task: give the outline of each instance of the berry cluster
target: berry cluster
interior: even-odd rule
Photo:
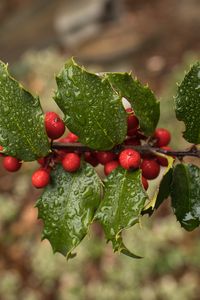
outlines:
[[[52,153],[46,157],[38,159],[38,163],[40,164],[40,168],[35,171],[32,176],[32,185],[37,188],[42,188],[49,184],[51,170],[55,165],[57,163],[61,163],[65,171],[70,172],[75,172],[80,168],[81,158],[95,167],[99,164],[104,165],[104,172],[107,177],[110,173],[120,165],[122,167],[127,170],[133,170],[141,168],[142,172],[142,183],[145,189],[148,189],[148,181],[156,178],[159,174],[161,165],[167,167],[168,163],[167,159],[153,154],[143,154],[135,150],[132,146],[141,146],[147,143],[147,137],[142,134],[139,127],[139,122],[132,109],[128,107],[127,111],[127,137],[122,145],[123,151],[87,151],[83,153],[77,150],[73,151],[69,151],[67,148],[52,150]],[[62,119],[54,112],[47,112],[45,115],[45,126],[47,134],[51,141],[55,140],[60,143],[76,143],[79,137],[70,131],[66,136],[61,138],[65,131],[65,125]],[[168,150],[172,150],[167,146],[170,141],[171,136],[168,130],[158,127],[152,137],[148,138],[148,143],[150,146],[159,147]],[[8,171],[14,172],[20,169],[22,163],[16,158],[9,156],[4,156],[1,152],[0,156],[3,156],[3,166]],[[0,145],[0,152],[4,150]]]
[[[49,184],[50,180],[50,173],[55,164],[61,162],[64,169],[69,172],[74,172],[78,170],[80,166],[81,160],[80,156],[76,153],[70,153],[66,150],[57,150],[52,152],[48,157],[38,159],[38,163],[42,166],[32,174],[32,185],[37,188],[42,188]],[[75,134],[69,132],[65,138],[59,138],[64,134],[65,130],[65,125],[63,121],[59,116],[59,115],[53,112],[47,112],[45,115],[45,125],[46,131],[48,136],[52,141],[56,139],[58,142],[65,143],[72,143],[77,142],[78,138]]]

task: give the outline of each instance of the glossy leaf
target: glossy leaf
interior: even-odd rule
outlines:
[[[154,210],[158,209],[163,202],[163,201],[169,197],[171,190],[171,186],[173,170],[172,167],[163,177],[161,181],[159,186],[159,190],[157,195],[154,207],[149,207],[142,212],[142,215],[147,214],[150,216],[153,214]]]
[[[179,86],[177,95],[175,99],[175,107],[176,115],[177,119],[184,122],[186,129],[183,135],[186,140],[191,143],[200,144],[200,64],[198,61],[186,75],[183,81]]]
[[[0,145],[3,145],[4,153],[25,161],[31,161],[47,155],[50,150],[48,139],[44,127],[44,118],[38,97],[33,97],[28,91],[24,90],[22,86],[10,76],[7,70],[7,66],[2,62],[0,60]]]
[[[149,212],[150,212],[155,209],[153,208],[158,208],[164,199],[163,197],[167,197],[169,194],[169,188],[170,188],[169,184],[171,184],[171,177],[172,167],[174,162],[174,158],[171,156],[156,152],[155,153],[156,155],[164,158],[167,159],[168,163],[168,166],[166,167],[161,180],[160,185],[158,185],[155,191],[154,195],[150,201],[145,207],[145,210],[143,214],[148,211]],[[166,174],[171,173],[168,175]],[[166,188],[166,192],[165,190]]]
[[[94,213],[99,204],[101,183],[99,178],[93,168],[88,164],[84,164],[80,170],[74,173],[69,173],[63,170],[62,166],[58,165],[51,175],[52,179],[51,184],[46,187],[42,195],[36,205],[39,211],[38,217],[42,219],[44,223],[43,239],[48,239],[52,246],[54,252],[59,252],[67,256],[67,258],[71,257],[73,249],[78,245],[88,232],[88,228],[93,219]]]
[[[172,179],[173,169],[171,168],[163,177],[159,187],[159,192],[156,201],[155,205],[155,209],[158,209],[159,207],[163,202],[163,201],[169,197],[171,189],[171,185]]]
[[[104,197],[102,201],[96,214],[95,219],[99,221],[102,225],[107,239],[108,241],[112,241],[114,251],[118,251],[130,256],[137,258],[140,256],[135,255],[128,250],[123,243],[121,235],[122,231],[138,223],[140,214],[144,206],[145,201],[147,200],[147,195],[144,190],[141,181],[141,171],[137,170],[133,172],[129,172],[126,170],[120,167],[115,170],[106,178],[105,183],[105,192]]]
[[[154,131],[157,125],[159,119],[160,113],[160,104],[156,99],[153,93],[148,86],[144,86],[136,79],[132,78],[131,74],[125,73],[107,73],[107,77],[113,86],[119,93],[129,101],[136,115],[139,120],[140,127],[146,136],[151,135]]]
[[[173,175],[171,195],[172,199],[172,207],[174,208],[174,212],[176,216],[182,227],[189,231],[193,230],[200,225],[200,169],[196,166],[189,164],[188,165],[184,164],[179,164],[175,167]]]
[[[112,148],[116,145],[122,143],[126,136],[127,127],[126,120],[126,113],[123,107],[121,96],[115,92],[107,79],[88,72],[79,66],[71,59],[65,65],[65,66],[56,78],[58,89],[55,96],[55,101],[63,112],[65,117],[64,118],[65,123],[70,130],[79,136],[79,141],[84,144],[92,148],[100,150],[108,150]]]

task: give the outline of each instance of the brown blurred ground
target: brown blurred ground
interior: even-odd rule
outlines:
[[[0,15],[1,19],[0,34],[1,38],[0,45],[0,56],[3,61],[14,62],[28,49],[40,49],[50,46],[56,46],[65,56],[76,55],[80,62],[103,66],[104,70],[117,69],[134,69],[138,76],[152,84],[157,90],[162,84],[162,77],[169,73],[173,67],[180,63],[185,52],[191,50],[199,53],[200,47],[200,39],[199,35],[200,21],[199,15],[200,5],[199,0],[167,0],[163,1],[155,0],[150,1],[132,0],[83,0],[79,1],[61,0],[38,0],[34,1],[14,0],[2,0],[0,6]],[[111,13],[115,8],[115,14]],[[109,1],[111,5],[105,4]]]
[[[168,201],[151,222],[145,220],[144,229],[134,228],[127,242],[140,253],[144,254],[145,258],[142,262],[133,262],[126,258],[113,255],[111,248],[106,246],[101,238],[101,232],[98,227],[94,227],[90,240],[86,239],[78,252],[79,256],[72,262],[66,263],[63,257],[52,254],[48,241],[40,243],[41,224],[37,219],[37,212],[34,205],[39,193],[30,186],[31,171],[35,166],[26,164],[20,173],[12,175],[0,169],[0,300],[75,300],[79,299],[96,300],[199,300],[200,266],[200,255],[199,230],[185,234],[171,215]],[[44,109],[52,108],[51,96],[53,76],[65,59],[72,55],[76,56],[78,61],[97,71],[120,71],[133,70],[142,81],[147,82],[159,94],[166,92],[167,97],[172,95],[165,86],[170,74],[184,61],[186,53],[191,51],[195,57],[199,57],[200,49],[200,40],[199,36],[200,20],[199,16],[200,4],[199,0],[169,0],[161,1],[155,0],[147,1],[141,0],[111,1],[109,5],[103,0],[66,1],[62,0],[0,0],[0,58],[10,63],[17,75],[32,91],[40,94]],[[178,127],[171,113],[171,107],[168,101],[163,101],[160,107],[164,107],[161,121],[173,130]],[[176,78],[173,74],[173,85]]]

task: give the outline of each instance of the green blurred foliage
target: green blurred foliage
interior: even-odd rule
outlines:
[[[185,141],[186,140],[182,137],[182,133],[185,129],[184,123],[177,120],[175,115],[174,106],[174,98],[177,92],[177,84],[180,84],[183,80],[186,71],[190,70],[191,65],[195,63],[199,58],[198,54],[191,52],[185,54],[182,64],[176,66],[166,80],[165,85],[164,83],[165,87],[161,94],[161,103],[160,107],[161,111],[161,119],[160,117],[159,127],[165,127],[169,129],[172,134],[172,139],[171,144],[172,148],[177,149],[182,149],[190,146],[191,144]]]

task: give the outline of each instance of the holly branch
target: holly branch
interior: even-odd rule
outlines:
[[[185,150],[168,150],[156,147],[154,147],[148,144],[146,144],[138,146],[120,144],[115,147],[109,151],[117,154],[123,150],[126,149],[133,149],[137,151],[142,154],[155,154],[155,151],[156,152],[171,156],[174,156],[178,158],[180,157],[191,156],[200,158],[200,150],[196,147],[198,146],[194,145],[190,148]],[[95,152],[96,150],[89,147],[85,146],[80,143],[67,143],[53,142],[52,145],[52,149],[54,150],[58,150],[62,149],[63,150],[78,151],[82,153],[89,152]]]

